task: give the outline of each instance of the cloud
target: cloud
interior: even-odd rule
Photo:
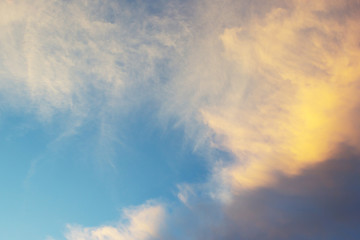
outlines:
[[[181,43],[186,27],[179,18],[173,20],[168,17],[170,13],[176,18],[176,11],[167,12],[165,8],[163,16],[157,16],[150,13],[143,5],[133,6],[126,2],[110,1],[46,1],[38,0],[31,3],[21,1],[1,2],[1,13],[0,26],[3,33],[0,38],[0,47],[1,51],[0,62],[1,86],[0,90],[13,106],[26,105],[22,107],[39,115],[41,119],[48,120],[58,113],[64,114],[68,113],[79,118],[84,118],[97,112],[101,113],[114,111],[120,108],[125,109],[128,104],[139,100],[133,99],[127,101],[124,91],[131,92],[133,88],[138,89],[149,82],[156,83],[158,76],[154,73],[159,63],[170,56],[181,52]],[[141,94],[136,97],[141,99]]]
[[[258,239],[271,240],[278,239],[282,240],[295,239],[357,239],[360,233],[358,226],[360,209],[358,205],[360,198],[359,176],[360,172],[360,150],[343,143],[332,157],[312,166],[304,168],[301,174],[294,176],[283,174],[277,174],[278,181],[272,185],[244,191],[240,194],[234,195],[231,201],[225,203],[211,197],[208,192],[207,186],[193,185],[180,186],[179,198],[182,202],[187,194],[184,204],[178,203],[162,207],[163,220],[160,227],[156,226],[156,239],[169,239],[210,240],[223,239],[227,240],[240,239]],[[109,225],[96,228],[70,228],[74,238],[69,238],[70,235],[65,235],[70,239],[101,239],[106,236],[106,239],[123,239],[124,225],[116,228]],[[150,216],[157,216],[157,211],[149,211],[146,215],[150,222],[154,222]],[[126,235],[127,239],[144,239],[131,235]],[[94,238],[95,232],[99,233],[98,238]],[[139,209],[144,209],[141,205]]]
[[[271,184],[273,172],[280,171],[289,174],[298,174],[304,166],[325,160],[337,144],[351,139],[351,130],[343,123],[349,120],[349,115],[358,102],[354,96],[354,87],[359,78],[358,66],[359,52],[357,42],[352,40],[359,31],[353,19],[341,25],[334,20],[322,21],[315,15],[311,5],[306,8],[299,4],[295,10],[275,9],[257,24],[251,25],[245,30],[238,28],[226,29],[221,37],[227,58],[239,63],[239,67],[243,68],[247,77],[255,79],[247,85],[252,88],[246,97],[230,92],[225,98],[230,100],[225,103],[205,108],[202,113],[204,120],[218,134],[224,136],[219,145],[232,151],[239,158],[239,166],[226,173],[232,175],[236,183],[246,188]]]
[[[174,57],[183,55],[183,46],[188,34],[187,26],[177,10],[176,3],[162,3],[161,12],[156,14],[151,11],[149,4],[133,3],[126,1],[86,1],[38,0],[30,2],[16,0],[12,1],[1,1],[0,6],[0,77],[0,94],[1,106],[4,112],[15,112],[30,119],[37,118],[32,124],[46,124],[54,139],[49,145],[52,150],[67,145],[63,143],[74,136],[88,135],[88,142],[82,146],[103,165],[113,165],[115,146],[122,141],[116,133],[121,132],[122,121],[126,121],[125,116],[145,102],[152,101],[158,90],[158,86],[170,76]]]
[[[119,223],[115,226],[103,226],[91,228],[85,228],[78,226],[68,225],[68,231],[65,236],[67,240],[91,240],[114,239],[120,240],[122,239],[126,240],[131,239],[141,240],[150,239],[157,239],[159,229],[163,223],[165,215],[165,211],[163,205],[149,202],[145,204],[134,208],[124,209],[124,222]]]
[[[273,1],[264,7],[260,2],[251,3],[244,0],[239,4],[226,0],[220,7],[218,2],[214,1],[207,6],[210,10],[201,9],[202,16],[210,22],[208,29],[203,29],[194,44],[194,48],[188,59],[189,64],[183,66],[183,70],[172,84],[169,98],[164,111],[173,112],[189,131],[196,144],[214,147],[232,153],[236,159],[227,163],[218,177],[232,186],[234,191],[244,188],[254,188],[275,184],[277,172],[292,175],[300,174],[303,168],[323,161],[331,156],[337,145],[345,141],[357,145],[353,132],[354,109],[358,106],[357,92],[360,73],[358,69],[360,56],[358,18],[354,12],[359,10],[358,2],[320,1],[313,3],[306,1],[291,1],[286,4],[281,1]],[[242,7],[248,7],[250,13],[244,15],[243,20],[232,13]],[[220,16],[226,9],[230,13],[216,22],[212,17],[215,7]]]
[[[360,210],[357,204],[360,194],[358,181],[359,169],[359,151],[343,145],[339,153],[313,167],[304,169],[301,175],[290,177],[283,175],[275,186],[261,188],[238,196],[226,209],[226,215],[228,219],[224,221],[224,235],[214,237],[214,239],[316,239],[322,238],[329,239],[356,239],[360,233],[356,226],[360,220],[359,215]]]
[[[315,239],[323,238],[328,239],[357,239],[359,232],[357,225],[359,221],[359,208],[357,204],[360,194],[358,181],[359,171],[359,151],[347,146],[343,146],[340,151],[329,159],[320,163],[315,166],[304,169],[301,175],[291,176],[282,175],[277,184],[270,187],[264,187],[242,193],[236,196],[231,203],[224,208],[219,208],[223,211],[221,220],[213,219],[215,227],[209,228],[208,237],[202,237],[204,232],[195,230],[190,239]],[[204,215],[208,216],[219,209],[214,202],[212,207],[208,207]]]
[[[188,185],[180,186],[179,199],[185,206],[171,215],[175,223],[169,223],[168,231],[162,239],[208,239],[341,239],[345,236],[350,239],[357,239],[358,208],[359,186],[357,178],[359,166],[359,129],[356,123],[359,116],[359,99],[357,95],[360,80],[359,17],[360,6],[358,1],[287,1],[269,1],[269,3],[241,1],[237,3],[231,1],[213,2],[201,5],[197,19],[205,24],[199,32],[181,72],[169,85],[169,94],[162,110],[167,114],[177,116],[179,124],[183,125],[196,146],[200,146],[207,151],[221,150],[230,153],[233,157],[210,160],[214,170],[211,179],[203,187],[207,194],[197,192]],[[245,6],[248,12],[239,18],[233,13]],[[231,191],[218,191],[230,187]]]
[[[126,111],[126,105],[139,106],[150,101],[158,105],[160,122],[173,121],[184,128],[195,149],[209,157],[213,172],[206,183],[196,188],[190,184],[179,185],[179,203],[170,211],[163,206],[149,203],[124,212],[127,223],[89,228],[70,225],[66,235],[67,239],[294,239],[340,238],[344,235],[359,234],[354,226],[359,222],[356,203],[359,197],[357,180],[359,159],[358,100],[360,51],[359,1],[353,1],[231,1],[198,1],[190,5],[173,2],[158,9],[149,10],[147,4],[106,1],[36,1],[31,4],[15,0],[0,3],[0,26],[3,33],[0,37],[0,91],[10,103],[37,113],[41,119],[51,119],[58,114],[69,114],[76,119],[74,129],[81,125],[83,120],[90,116],[100,122],[101,135],[113,140],[112,129],[120,119],[111,117],[116,112]],[[211,154],[219,150],[229,154],[218,158]],[[167,227],[162,225],[166,215]]]
[[[37,1],[30,4],[20,1],[9,3],[3,3],[3,20],[1,24],[4,33],[1,40],[3,73],[2,78],[4,82],[16,82],[18,87],[26,94],[22,98],[28,98],[32,104],[27,106],[34,109],[44,118],[49,118],[57,111],[64,111],[68,110],[76,114],[80,114],[85,95],[82,91],[87,91],[87,86],[95,84],[97,80],[102,88],[107,88],[105,82],[119,81],[120,73],[114,65],[114,48],[112,54],[106,54],[105,43],[105,36],[111,34],[112,28],[110,24],[81,16],[91,9],[79,9],[81,4],[52,1]],[[85,73],[93,76],[86,85],[83,78]],[[112,71],[107,72],[105,66],[111,67]]]

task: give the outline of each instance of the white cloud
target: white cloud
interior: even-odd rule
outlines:
[[[67,240],[131,240],[138,240],[157,239],[159,235],[159,230],[164,223],[165,215],[165,210],[163,205],[149,202],[145,204],[134,208],[124,209],[124,221],[116,225],[110,226],[104,226],[89,228],[85,228],[78,226],[68,225],[68,231],[65,236]]]

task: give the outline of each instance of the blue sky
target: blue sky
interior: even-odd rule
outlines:
[[[2,219],[2,239],[22,239],[28,237],[35,239],[50,235],[62,238],[66,223],[79,223],[92,226],[114,221],[120,217],[122,208],[134,205],[140,205],[148,199],[157,199],[165,201],[172,201],[176,200],[177,184],[184,182],[200,182],[205,180],[208,173],[206,160],[194,152],[190,145],[184,142],[184,134],[181,129],[173,127],[170,132],[158,127],[150,129],[149,121],[155,121],[144,111],[135,114],[122,122],[121,133],[123,140],[98,148],[98,129],[84,126],[81,133],[68,137],[64,140],[56,141],[60,131],[52,124],[40,124],[33,117],[7,112],[6,118],[2,120],[2,147],[1,151],[4,157],[2,164],[2,192],[6,193],[2,200],[3,212],[7,217]],[[18,232],[15,227],[20,225],[24,227]]]
[[[360,74],[359,1],[247,0],[146,1],[112,0],[35,0],[31,2],[19,0],[0,0],[0,239],[87,240],[114,239],[118,240],[183,239],[191,240],[232,239],[292,240],[301,239],[359,239],[360,208],[359,168],[360,150],[358,120],[360,102],[358,96]]]

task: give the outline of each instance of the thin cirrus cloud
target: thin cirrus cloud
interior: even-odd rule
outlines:
[[[7,34],[2,34],[2,42],[3,64],[6,71],[2,71],[5,78],[12,79],[17,84],[15,87],[27,93],[26,97],[33,103],[32,108],[44,118],[49,118],[57,111],[71,110],[74,114],[78,110],[74,108],[82,104],[83,98],[82,94],[77,90],[83,88],[81,76],[85,70],[87,74],[93,74],[103,81],[119,81],[120,73],[114,80],[114,73],[95,68],[100,64],[109,65],[114,62],[112,58],[116,53],[116,49],[112,49],[113,54],[100,54],[105,44],[102,40],[111,30],[111,24],[84,18],[85,13],[88,9],[77,11],[77,5],[69,6],[55,1],[45,2],[39,1],[32,4],[20,1],[3,2],[2,13],[3,19],[2,26]],[[116,67],[111,67],[112,71],[116,71]],[[10,53],[15,50],[17,54]]]
[[[17,108],[24,104],[28,108],[31,101],[30,111],[39,115],[41,119],[48,120],[55,114],[60,112],[67,113],[83,118],[94,112],[115,111],[124,101],[124,89],[130,90],[145,84],[149,81],[159,81],[154,73],[157,63],[164,58],[165,53],[170,55],[182,50],[174,49],[186,27],[182,25],[180,20],[162,19],[140,8],[136,9],[125,2],[108,1],[104,2],[96,1],[43,1],[39,0],[31,3],[20,1],[2,1],[1,6],[1,60],[2,92]],[[27,98],[26,104],[20,102],[22,98]],[[172,16],[176,16],[176,11],[171,11]],[[21,96],[20,100],[13,96]],[[106,110],[99,111],[105,107]]]
[[[165,7],[161,18],[147,10],[147,5],[137,4],[133,5],[126,1],[43,1],[39,0],[31,2],[17,1],[1,1],[0,36],[0,91],[3,109],[14,109],[18,112],[35,116],[41,124],[49,123],[57,126],[55,131],[58,136],[51,145],[58,145],[76,134],[81,135],[87,128],[96,137],[96,150],[102,162],[112,164],[114,144],[122,141],[116,134],[119,124],[119,115],[124,115],[157,93],[158,85],[171,74],[170,66],[171,62],[165,60],[183,54],[182,48],[187,37],[187,27],[175,8]]]
[[[6,33],[1,35],[1,90],[8,99],[24,94],[37,114],[48,119],[57,112],[69,111],[77,116],[91,116],[98,108],[104,114],[122,109],[127,103],[143,103],[135,98],[157,102],[159,121],[175,120],[178,125],[183,127],[195,150],[210,155],[218,150],[229,154],[217,158],[213,156],[208,159],[213,172],[201,185],[179,184],[179,201],[171,205],[149,203],[123,213],[127,221],[109,226],[87,227],[69,225],[65,235],[68,240],[92,239],[317,239],[321,237],[339,239],[345,236],[350,240],[360,235],[355,225],[359,222],[359,210],[355,203],[359,199],[358,172],[359,163],[358,96],[360,50],[359,1],[232,1],[214,1],[176,3],[164,5],[159,16],[125,2],[39,1],[31,5],[15,1],[3,2],[0,22]]]

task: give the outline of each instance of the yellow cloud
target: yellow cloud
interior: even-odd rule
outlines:
[[[229,180],[234,189],[266,186],[275,182],[275,172],[291,175],[298,174],[306,167],[327,159],[340,142],[351,142],[353,134],[350,123],[352,110],[358,102],[354,85],[360,80],[360,52],[359,45],[360,27],[356,19],[346,18],[343,22],[333,17],[320,17],[321,13],[327,13],[335,7],[339,8],[344,7],[339,2],[315,1],[294,1],[294,8],[290,10],[284,9],[275,9],[262,19],[255,19],[246,27],[225,29],[220,38],[224,47],[224,53],[227,60],[237,64],[247,78],[252,79],[246,98],[239,98],[235,90],[229,92],[223,97],[231,100],[215,106],[205,107],[201,111],[204,120],[217,135],[216,146],[230,151],[237,157],[235,163],[223,169],[223,173]]]

